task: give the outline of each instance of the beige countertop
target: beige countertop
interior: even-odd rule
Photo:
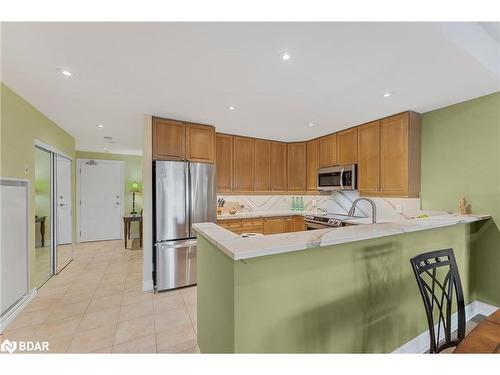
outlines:
[[[432,216],[426,218],[410,219],[372,224],[364,224],[341,227],[268,235],[250,238],[244,238],[214,223],[203,223],[193,224],[193,228],[202,236],[234,260],[240,260],[263,256],[338,244],[388,236],[417,231],[473,222],[490,218],[490,215],[469,215],[448,214]],[[286,216],[281,213],[273,216]],[[298,211],[291,211],[296,215]]]
[[[300,215],[298,216],[313,215],[321,215],[321,212],[315,211],[310,211],[280,210],[274,211],[265,211],[243,212],[239,212],[235,214],[231,214],[227,213],[228,214],[217,215],[217,220],[243,219],[248,218],[259,218],[272,217],[289,216],[293,216]]]

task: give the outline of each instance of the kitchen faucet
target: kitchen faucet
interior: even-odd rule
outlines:
[[[359,201],[364,200],[368,202],[369,202],[372,207],[372,223],[376,223],[376,206],[373,200],[366,198],[361,197],[354,200],[350,209],[348,213],[349,216],[353,216],[355,212],[356,206]]]

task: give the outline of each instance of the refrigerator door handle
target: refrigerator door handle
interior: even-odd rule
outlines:
[[[190,212],[191,208],[191,197],[190,176],[189,163],[186,163],[185,168],[185,196],[186,218],[186,238],[190,238],[191,226],[191,216]]]

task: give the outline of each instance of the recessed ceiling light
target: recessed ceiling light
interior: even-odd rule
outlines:
[[[310,127],[313,127],[314,125],[314,123],[308,123],[309,128]]]
[[[68,70],[63,69],[61,72],[63,75],[68,77],[72,76],[72,73]]]
[[[99,128],[103,128],[105,126],[102,124],[97,124],[98,129]]]
[[[232,106],[228,106],[227,109],[231,110],[235,110],[236,108],[237,107],[230,105]]]
[[[383,97],[389,97],[393,94],[391,92],[387,92],[383,94]]]
[[[290,54],[286,53],[283,53],[281,56],[282,60],[286,61],[290,59],[291,55],[290,57]]]

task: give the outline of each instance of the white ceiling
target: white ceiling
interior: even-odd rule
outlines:
[[[216,125],[218,131],[286,141],[304,140],[406,110],[424,112],[500,90],[500,46],[494,35],[499,24],[456,23],[452,24],[408,23],[25,23],[7,24],[2,25],[1,64],[2,81],[75,137],[78,150],[101,151],[106,147],[113,153],[142,153],[143,114],[147,114]],[[60,68],[71,70],[72,77],[63,77]],[[280,57],[283,52],[289,52],[292,58],[285,62]],[[112,136],[116,143],[110,144],[104,141],[103,136]],[[394,93],[388,99],[382,96],[387,90]],[[238,107],[233,111],[226,109],[230,104]],[[104,128],[98,129],[96,123],[104,123]]]

